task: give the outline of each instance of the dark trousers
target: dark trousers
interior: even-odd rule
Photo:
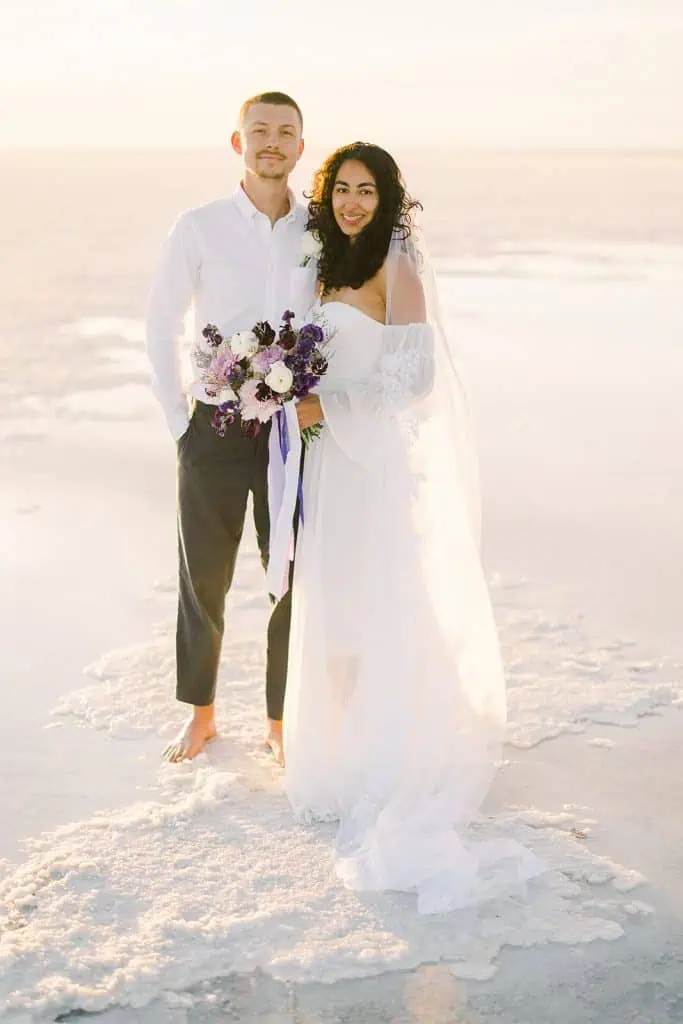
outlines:
[[[214,703],[218,666],[223,636],[225,599],[230,587],[245,520],[248,497],[252,494],[255,529],[263,567],[268,567],[269,519],[267,497],[268,425],[253,439],[243,436],[239,421],[228,427],[226,437],[219,437],[211,426],[215,408],[197,401],[188,431],[178,442],[178,511],[179,597],[176,640],[177,700],[194,705],[205,706]],[[291,588],[279,603],[273,600],[267,635],[266,701],[268,718],[278,720],[282,718],[286,678],[291,608]]]

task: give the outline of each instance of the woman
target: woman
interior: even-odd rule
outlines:
[[[467,405],[459,374],[439,318],[436,291],[413,221],[414,208],[393,158],[377,146],[357,142],[332,154],[314,178],[308,225],[321,242],[316,268],[319,297],[312,313],[329,336],[329,370],[317,392],[297,405],[300,427],[323,422],[322,436],[307,449],[303,483],[304,525],[299,535],[294,580],[290,657],[284,719],[287,795],[302,820],[339,820],[337,871],[350,888],[415,890],[423,913],[463,906],[538,870],[535,862],[513,844],[473,844],[466,830],[489,786],[505,720],[504,682],[495,627],[478,551],[478,496]]]

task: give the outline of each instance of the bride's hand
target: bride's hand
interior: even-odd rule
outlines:
[[[296,405],[296,409],[300,431],[320,423],[324,418],[323,412],[318,395],[311,394],[298,401]]]

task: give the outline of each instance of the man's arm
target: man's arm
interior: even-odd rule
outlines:
[[[184,318],[191,303],[198,280],[200,264],[194,229],[187,216],[183,215],[175,224],[165,242],[149,295],[146,325],[146,350],[151,364],[152,390],[162,407],[173,438],[177,441],[185,432],[189,426],[188,403],[182,387],[181,346],[184,328]]]

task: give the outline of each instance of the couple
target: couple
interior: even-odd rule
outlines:
[[[285,767],[285,792],[300,819],[339,821],[337,871],[349,888],[417,891],[420,910],[431,913],[469,904],[498,886],[536,873],[536,865],[513,844],[475,844],[459,834],[476,814],[490,784],[505,719],[504,683],[497,638],[478,548],[478,493],[469,417],[460,369],[441,325],[435,283],[413,220],[414,207],[394,160],[381,148],[359,142],[334,152],[315,176],[308,210],[298,205],[286,183],[304,148],[301,110],[285,93],[264,93],[244,103],[231,145],[243,161],[243,179],[234,195],[181,215],[169,236],[150,294],[147,339],[155,389],[178,447],[179,606],[177,632],[177,699],[193,706],[191,719],[165,753],[170,761],[193,758],[216,733],[213,704],[222,636],[225,597],[230,586],[250,494],[263,568],[269,558],[268,429],[246,438],[237,421],[219,438],[212,427],[213,400],[195,381],[191,415],[182,389],[179,351],[185,313],[194,304],[196,382],[209,359],[200,332],[210,322],[229,335],[265,319],[278,325],[285,309],[320,323],[329,339],[329,368],[317,390],[295,406],[300,429],[322,423],[322,434],[305,451],[302,492],[304,512],[285,594],[273,600],[268,626],[266,687],[267,743]],[[306,228],[320,241],[315,260],[303,253]]]

